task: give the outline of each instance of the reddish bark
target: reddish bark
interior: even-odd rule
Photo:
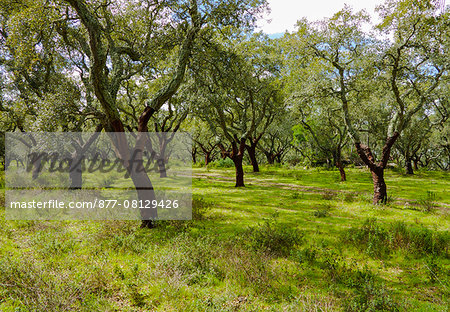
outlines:
[[[373,204],[383,204],[387,202],[387,190],[386,185],[384,179],[384,169],[385,169],[390,156],[391,149],[393,145],[399,136],[399,132],[395,132],[392,136],[387,139],[382,152],[382,158],[380,162],[376,162],[371,150],[368,146],[360,143],[355,143],[356,150],[363,161],[369,168],[371,172],[374,186],[374,191]]]
[[[243,157],[241,156],[237,156],[233,158],[234,166],[235,164],[236,174],[236,182],[235,187],[243,187],[245,186],[244,181],[244,173],[242,163]]]
[[[346,181],[346,175],[343,165],[341,161],[337,161],[336,163],[336,167],[338,168],[340,173],[341,181]]]
[[[218,144],[223,156],[228,157],[232,160],[235,166],[236,176],[236,182],[235,187],[245,187],[244,180],[244,173],[242,163],[245,150],[246,149],[245,138],[241,138],[240,140],[235,136],[234,140],[231,143],[231,150],[226,150],[222,144]]]
[[[204,154],[205,158],[205,166],[207,166],[213,159],[213,153],[217,145],[218,144],[214,144],[208,143],[207,145],[199,142],[197,142],[201,149]],[[224,159],[226,157],[225,155]]]
[[[257,141],[256,143],[252,142],[251,145],[247,146],[249,145],[246,146],[249,156],[253,168],[253,172],[259,172],[259,165],[256,158],[256,149]]]
[[[387,190],[386,185],[384,179],[384,170],[385,169],[378,167],[370,173],[372,173],[373,184],[374,186],[374,191],[373,204],[385,204],[387,201]]]

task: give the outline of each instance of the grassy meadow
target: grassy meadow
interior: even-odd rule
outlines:
[[[411,177],[390,169],[386,172],[389,200],[387,205],[372,206],[372,182],[368,169],[347,168],[347,182],[339,182],[339,172],[320,168],[304,169],[270,166],[263,166],[260,173],[251,173],[251,167],[245,167],[246,188],[234,188],[234,168],[193,168],[193,221],[160,221],[156,229],[140,229],[137,221],[7,221],[1,209],[0,224],[0,311],[294,311],[449,311],[450,285],[450,174],[441,172],[419,171]]]

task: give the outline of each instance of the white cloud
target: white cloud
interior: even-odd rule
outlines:
[[[330,17],[335,13],[343,8],[344,4],[348,4],[356,11],[364,9],[372,16],[376,16],[374,10],[376,6],[383,3],[383,0],[307,0],[268,0],[271,12],[265,19],[258,22],[259,28],[266,33],[270,34],[277,33],[283,33],[287,30],[294,31],[296,22],[303,17],[307,17],[309,21],[316,20],[320,20],[326,17]],[[270,19],[270,24],[265,20]]]

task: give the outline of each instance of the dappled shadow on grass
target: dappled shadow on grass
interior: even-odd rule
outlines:
[[[366,309],[390,311],[395,306],[407,311],[437,311],[446,304],[445,276],[448,272],[448,257],[428,251],[440,245],[432,239],[449,228],[448,220],[439,214],[410,209],[402,209],[396,204],[375,207],[371,203],[371,181],[366,170],[349,169],[349,182],[333,183],[335,172],[301,170],[281,175],[281,168],[255,175],[249,175],[246,188],[234,188],[233,170],[226,171],[227,181],[220,181],[221,170],[213,170],[217,177],[194,179],[194,206],[197,214],[192,221],[163,221],[154,229],[139,229],[139,221],[6,221],[0,211],[0,285],[0,309],[33,308],[43,311],[96,311],[100,310],[133,311],[165,310],[192,311],[260,311],[268,308],[277,311],[330,311]],[[396,196],[414,200],[424,192],[422,179],[442,176],[431,173],[419,174],[417,178],[407,178],[408,193],[390,192]],[[406,182],[400,174],[388,172],[392,187],[401,186]],[[378,231],[373,226],[364,231],[364,219],[377,216]],[[407,229],[391,230],[390,223],[403,222]],[[390,250],[388,254],[375,255],[385,244]],[[449,195],[439,192],[439,200],[447,201]],[[446,186],[449,180],[437,181],[436,187]],[[334,175],[327,180],[319,180],[324,175]],[[354,240],[344,238],[351,231]],[[36,294],[33,284],[42,287]],[[7,287],[7,283],[15,283],[16,288]],[[410,227],[427,229],[410,231]],[[276,222],[272,217],[276,211]]]

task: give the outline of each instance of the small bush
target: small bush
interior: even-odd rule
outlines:
[[[383,311],[399,311],[396,303],[393,299],[389,291],[381,284],[376,283],[374,279],[367,279],[362,283],[355,287],[355,291],[354,295],[349,298],[345,303],[345,310],[351,312],[356,312]]]
[[[389,239],[389,235],[386,230],[377,223],[376,219],[367,219],[364,223],[360,228],[353,228],[348,231],[344,239],[352,244],[361,248],[365,248],[365,251],[368,255],[376,257],[383,257],[389,253],[389,248],[386,243]]]
[[[447,288],[448,290],[450,279],[450,269],[447,269],[438,262],[435,256],[431,256],[426,259],[426,261],[424,267],[426,275],[429,279],[430,283],[435,284],[440,284]]]
[[[299,262],[300,263],[305,263],[314,264],[317,260],[317,258],[319,254],[319,250],[313,247],[308,247],[301,250],[300,249],[297,253],[297,259]]]
[[[207,214],[211,209],[214,205],[214,203],[208,200],[201,196],[198,196],[194,195],[192,199],[192,219],[195,220],[201,220],[206,219]]]
[[[0,258],[0,310],[3,312],[6,304],[6,311],[47,311],[51,312],[64,311],[78,311],[77,307],[87,296],[89,289],[82,279],[81,281],[82,276],[78,276],[78,280],[67,276],[56,268],[48,269],[36,259],[29,258],[9,257]],[[14,306],[11,310],[7,309],[10,304]]]
[[[249,227],[245,235],[246,241],[250,247],[256,250],[260,250],[279,256],[288,256],[293,248],[301,244],[304,234],[294,228],[289,227],[284,224],[279,223],[275,214],[271,219],[266,220],[263,224],[255,227]]]
[[[102,177],[100,183],[100,187],[105,188],[109,188],[113,186],[113,185],[117,180],[117,178],[111,175],[106,175]]]
[[[195,238],[191,237],[186,233],[180,233],[171,243],[170,250],[166,255],[161,257],[157,266],[164,274],[176,279],[183,280],[187,285],[198,284],[202,285],[214,283],[223,279],[224,277],[223,273],[219,268],[216,262],[217,255],[215,253],[217,242],[211,238],[206,236]]]
[[[315,217],[320,218],[328,217],[330,213],[329,212],[331,208],[331,205],[323,205],[322,207],[314,211],[313,214]]]
[[[435,202],[436,200],[436,195],[435,193],[431,191],[427,191],[427,193],[424,199],[419,200],[416,202],[421,209],[425,212],[429,212],[427,213],[433,212],[436,208],[437,206]]]
[[[337,193],[330,191],[328,191],[322,194],[322,198],[325,200],[331,200],[335,199],[335,198],[337,195]]]
[[[356,201],[357,200],[356,196],[357,197],[355,193],[344,193],[343,197],[343,201],[346,203],[352,203]]]
[[[297,191],[293,191],[290,196],[291,199],[299,199],[303,198],[303,194],[301,194],[301,193]]]
[[[198,161],[192,165],[194,168],[201,168],[205,166],[205,161],[203,160],[199,160],[201,161]]]
[[[394,301],[390,292],[383,285],[379,283],[375,274],[365,266],[361,268],[357,266],[356,262],[350,262],[334,251],[327,249],[319,249],[312,247],[308,247],[298,252],[299,259],[301,263],[309,263],[308,267],[317,266],[321,268],[329,281],[338,284],[343,285],[351,289],[352,294],[344,302],[345,311],[398,311],[397,305]]]
[[[230,168],[234,167],[234,163],[230,158],[226,158],[224,159],[219,159],[212,162],[208,164],[208,168]]]
[[[352,228],[345,235],[344,240],[361,249],[365,249],[365,252],[371,256],[378,257],[388,256],[392,250],[402,249],[417,255],[441,255],[448,258],[448,251],[450,240],[450,234],[447,232],[434,232],[424,227],[414,226],[408,226],[402,222],[396,222],[386,226],[379,225],[376,219],[367,219],[360,228]]]
[[[329,216],[329,214],[328,210],[317,210],[313,212],[313,215],[318,218],[323,218]]]
[[[214,207],[214,202],[207,200],[201,196],[193,195],[192,202],[192,220],[157,220],[158,227],[162,227],[168,230],[174,230],[176,234],[179,232],[183,232],[187,230],[197,223],[195,222],[197,221],[208,219],[208,215],[212,207]]]

